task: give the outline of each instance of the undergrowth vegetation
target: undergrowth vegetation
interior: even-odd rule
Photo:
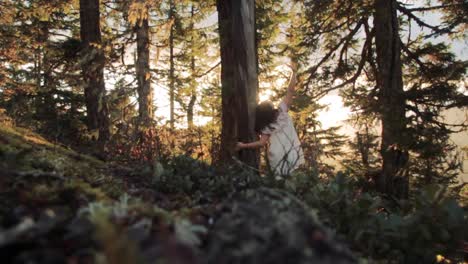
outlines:
[[[0,180],[1,191],[0,196],[0,254],[7,263],[22,263],[32,259],[44,264],[54,260],[63,261],[110,263],[214,263],[213,258],[224,252],[229,256],[248,256],[243,263],[253,263],[273,250],[280,256],[272,263],[284,263],[293,251],[305,262],[327,253],[330,263],[431,263],[444,260],[463,261],[468,233],[466,209],[460,206],[450,189],[441,185],[431,185],[415,191],[409,200],[396,200],[371,191],[352,175],[338,173],[335,177],[321,178],[314,171],[300,171],[286,179],[277,180],[269,176],[260,176],[245,169],[242,165],[221,169],[185,155],[128,167],[123,167],[109,161],[104,162],[51,143],[27,130],[5,126],[0,129],[0,167],[2,174]],[[341,249],[344,245],[352,251],[355,259]],[[295,238],[290,234],[305,234]],[[296,223],[289,224],[292,218]]]
[[[336,177],[326,181],[311,178],[311,183],[308,191],[298,194],[310,207],[316,209],[322,221],[331,226],[362,256],[366,256],[376,259],[389,259],[399,263],[431,263],[435,261],[435,255],[454,256],[461,258],[462,242],[467,240],[468,234],[467,217],[465,209],[461,207],[444,186],[438,185],[431,185],[416,191],[409,201],[400,201],[391,199],[372,192],[362,192],[357,181],[350,177],[339,173]]]

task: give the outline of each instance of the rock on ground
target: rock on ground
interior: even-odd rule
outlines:
[[[263,188],[252,190],[247,190],[223,205],[223,212],[210,233],[209,242],[206,249],[207,263],[276,263],[280,264],[289,263],[331,263],[336,264],[355,263],[356,261],[349,250],[332,238],[330,232],[323,227],[313,211],[295,197],[285,191]]]

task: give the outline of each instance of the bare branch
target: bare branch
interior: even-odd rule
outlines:
[[[194,76],[197,78],[199,78],[204,76],[208,74],[216,68],[221,64],[221,61],[220,61],[217,63],[207,71],[205,73],[197,75]]]
[[[424,62],[421,61],[418,56],[411,51],[400,39],[400,44],[402,48],[402,49],[408,57],[417,63],[420,67],[423,72],[425,72],[428,70],[427,67]]]
[[[414,19],[414,20],[419,26],[431,29],[434,33],[425,37],[429,37],[435,34],[452,33],[452,32],[449,27],[448,29],[447,27],[443,28],[436,26],[431,25],[427,23],[422,20],[417,16],[413,14],[410,10],[401,5],[398,5],[397,7],[399,11],[408,16],[409,18]]]
[[[329,51],[317,64],[312,67],[307,71],[310,75],[305,85],[308,86],[312,80],[312,79],[315,75],[315,74],[319,67],[329,59],[338,49],[344,43],[350,40],[358,32],[360,28],[363,24],[363,19],[356,24],[356,25],[347,36],[341,39],[336,45],[332,47]]]
[[[359,63],[358,68],[352,77],[340,84],[332,87],[325,90],[322,90],[319,94],[314,96],[314,98],[319,98],[324,95],[334,90],[336,90],[346,86],[350,84],[354,84],[357,80],[361,74],[367,60],[369,48],[368,50],[369,45],[371,45],[373,36],[374,34],[374,30],[372,30],[369,35],[368,35],[364,44],[362,48],[361,55],[361,59]]]
[[[462,4],[448,4],[446,5],[431,6],[427,7],[411,8],[407,8],[408,11],[413,12],[418,12],[433,11],[435,10],[448,8],[455,7],[461,7],[464,5]]]

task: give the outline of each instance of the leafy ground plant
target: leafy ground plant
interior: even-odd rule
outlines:
[[[353,180],[339,173],[336,177],[327,182],[319,181],[307,192],[301,194],[303,198],[312,208],[316,208],[322,221],[334,227],[339,234],[352,245],[352,247],[362,255],[375,259],[385,258],[392,259],[398,263],[430,263],[435,261],[438,254],[445,256],[451,256],[455,259],[461,259],[460,251],[462,243],[468,239],[467,216],[466,212],[449,194],[446,187],[435,185],[428,186],[418,191],[411,200],[397,203],[388,200],[376,194],[365,192],[359,192]]]

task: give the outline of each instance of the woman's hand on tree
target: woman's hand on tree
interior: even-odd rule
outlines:
[[[235,151],[238,151],[244,148],[245,148],[245,144],[241,142],[237,142],[235,147]]]

